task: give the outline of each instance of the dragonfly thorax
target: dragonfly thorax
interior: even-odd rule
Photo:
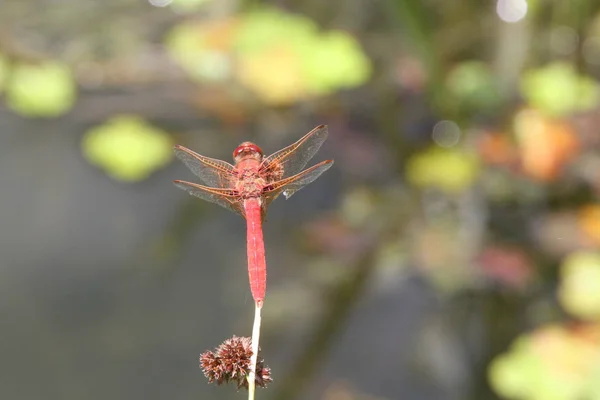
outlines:
[[[247,179],[242,179],[238,182],[237,189],[241,197],[245,199],[250,198],[256,198],[261,196],[264,188],[265,187],[265,183],[263,179],[259,178],[258,179],[246,178]]]

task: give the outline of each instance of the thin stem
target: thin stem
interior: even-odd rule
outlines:
[[[252,333],[252,337],[251,341],[252,349],[251,364],[248,379],[249,388],[248,389],[248,400],[254,400],[255,388],[255,383],[256,379],[255,374],[259,348],[259,344],[261,321],[261,313],[263,302],[259,300],[255,304],[255,315]]]

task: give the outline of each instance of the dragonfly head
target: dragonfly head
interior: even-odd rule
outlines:
[[[243,142],[235,149],[233,153],[233,157],[236,163],[244,159],[250,158],[254,158],[259,161],[262,161],[263,153],[259,146],[251,142]]]

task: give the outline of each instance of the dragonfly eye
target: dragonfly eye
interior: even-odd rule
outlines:
[[[233,158],[235,159],[240,156],[246,154],[258,154],[262,157],[263,153],[259,146],[253,143],[249,142],[245,142],[241,144],[234,150],[233,154]]]

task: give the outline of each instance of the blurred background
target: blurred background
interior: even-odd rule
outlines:
[[[287,202],[281,199],[271,205],[265,226],[269,278],[260,347],[275,382],[258,392],[258,399],[387,400],[470,399],[598,400],[600,395],[600,3],[590,0],[490,0],[486,1],[402,0],[148,0],[4,0],[0,6],[0,393],[1,399],[243,399],[246,392],[206,384],[197,357],[233,335],[250,336],[254,308],[246,276],[245,221],[227,210],[191,197],[171,184],[172,179],[199,181],[173,156],[172,145],[181,144],[207,156],[231,161],[231,152],[241,141],[254,140],[268,154],[288,145],[319,124],[329,125],[330,137],[312,163],[333,157],[335,166]]]

